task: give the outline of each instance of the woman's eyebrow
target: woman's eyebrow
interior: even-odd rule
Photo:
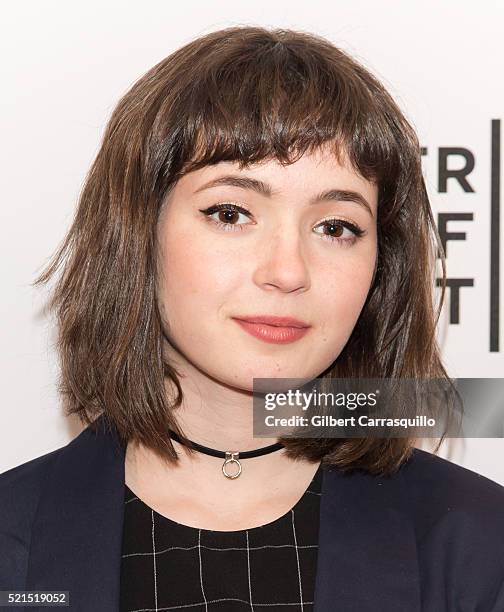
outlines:
[[[268,183],[254,178],[235,175],[224,175],[211,180],[205,183],[193,192],[197,193],[210,188],[220,186],[232,186],[244,189],[252,190],[266,197],[271,197],[277,193]],[[363,195],[356,191],[343,189],[329,189],[320,193],[312,198],[309,203],[311,205],[321,202],[334,201],[344,201],[353,202],[366,209],[373,218],[373,213],[371,207]]]

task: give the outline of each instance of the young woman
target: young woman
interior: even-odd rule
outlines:
[[[504,608],[504,487],[417,447],[411,438],[254,438],[251,417],[254,378],[378,377],[447,378],[436,340],[437,312],[433,305],[435,254],[440,245],[424,183],[417,135],[385,89],[365,68],[325,39],[302,32],[235,26],[206,35],[175,51],[136,82],[115,108],[80,198],[75,220],[58,254],[36,283],[45,283],[64,265],[51,304],[57,314],[61,371],[60,388],[67,414],[77,414],[88,427],[67,445],[6,472],[0,477],[0,590],[68,592],[70,609],[86,611],[189,609],[195,611],[296,610],[322,612],[502,612]]]

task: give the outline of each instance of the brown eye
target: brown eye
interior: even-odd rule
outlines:
[[[340,224],[330,223],[325,223],[324,226],[328,229],[327,234],[333,237],[340,237],[343,233],[345,228]]]
[[[243,230],[248,223],[239,223],[238,221],[241,215],[247,218],[250,218],[251,214],[247,209],[232,203],[221,203],[209,207],[208,209],[199,209],[208,219],[211,222],[221,229],[229,231],[239,230]],[[217,218],[212,217],[217,214]]]
[[[326,240],[348,246],[353,244],[366,233],[366,232],[351,222],[338,219],[328,219],[319,224],[316,228],[327,228],[328,231],[323,231],[321,235]],[[343,238],[345,230],[349,231],[349,236]]]
[[[222,210],[218,211],[218,220],[224,223],[230,223],[234,224],[234,221],[238,221],[240,212],[239,214],[237,211],[230,209],[226,209],[228,210]]]

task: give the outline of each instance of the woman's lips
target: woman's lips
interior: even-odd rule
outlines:
[[[238,319],[234,319],[245,331],[259,339],[269,343],[284,344],[290,343],[298,340],[304,336],[308,331],[310,327],[305,327],[301,328],[297,327],[283,327],[270,325],[263,323],[256,323]]]

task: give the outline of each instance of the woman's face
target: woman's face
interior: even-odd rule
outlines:
[[[275,160],[261,163],[240,171],[236,163],[224,162],[192,172],[181,178],[170,193],[159,219],[158,232],[160,251],[159,305],[170,344],[165,347],[167,356],[180,363],[180,357],[220,382],[249,391],[253,391],[253,378],[315,378],[337,358],[352,332],[371,286],[377,253],[377,187],[356,174],[346,163],[342,167],[328,151],[320,150],[313,154],[306,154],[292,165],[283,167]],[[272,342],[251,334],[235,319],[253,315],[269,315],[293,317],[310,325],[301,338],[288,342]],[[216,206],[225,205],[224,210],[214,210]]]

